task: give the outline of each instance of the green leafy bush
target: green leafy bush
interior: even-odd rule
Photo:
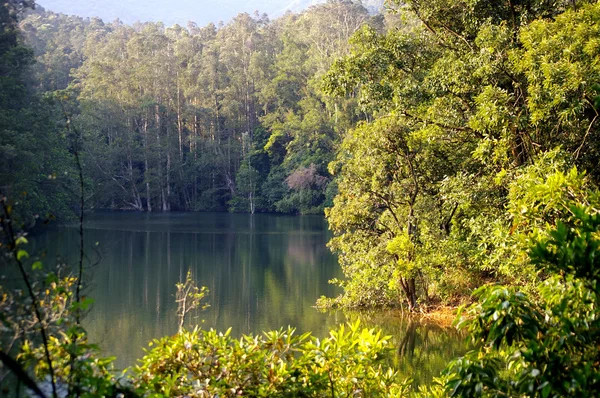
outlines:
[[[479,301],[467,309],[459,324],[468,330],[473,340],[480,348],[455,361],[447,368],[444,380],[440,381],[449,396],[535,396],[548,397],[577,396],[595,396],[600,386],[600,373],[598,369],[600,329],[600,298],[598,289],[600,257],[600,223],[599,196],[597,192],[553,190],[558,194],[539,195],[548,186],[565,186],[557,183],[566,179],[578,180],[578,173],[574,170],[567,175],[557,173],[548,177],[544,185],[530,187],[537,193],[538,205],[533,212],[537,215],[562,214],[558,218],[550,217],[544,230],[530,236],[529,256],[537,271],[548,277],[538,285],[534,294],[525,294],[514,287],[484,286],[475,293]]]
[[[261,336],[244,336],[239,339],[232,338],[229,330],[225,333],[195,329],[191,331],[184,330],[173,337],[166,337],[151,343],[151,348],[135,369],[134,383],[141,393],[149,391],[165,396],[182,395],[194,397],[230,396],[279,397],[351,397],[372,396],[399,396],[408,390],[408,383],[399,381],[398,373],[382,364],[389,351],[389,339],[376,330],[361,328],[357,322],[351,325],[342,326],[331,331],[329,337],[321,340],[307,334],[295,335],[293,329],[266,332]]]

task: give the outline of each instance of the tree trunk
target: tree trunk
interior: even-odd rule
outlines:
[[[408,305],[411,312],[416,308],[417,304],[416,278],[413,276],[404,280],[403,285]],[[416,221],[414,215],[414,210],[413,206],[417,197],[414,193],[411,198],[408,216],[407,229],[408,235],[411,242],[415,243],[417,231],[417,226]],[[414,253],[409,251],[407,261],[414,261]]]
[[[170,132],[169,125],[167,122],[166,127],[166,144],[165,146],[167,159],[166,168],[166,211],[171,211],[171,187],[170,183],[171,161],[170,146],[169,148],[170,142]],[[167,115],[167,121],[168,119],[168,113]]]
[[[417,305],[416,281],[414,277],[408,278],[401,277],[400,280],[401,285],[404,292],[405,298],[408,305],[409,311],[413,311],[416,309]]]
[[[199,134],[198,133],[199,127],[199,123],[197,113],[194,116],[194,138],[193,143],[194,153],[194,158],[193,181],[193,187],[192,198],[194,210],[196,206],[197,200],[197,188],[198,183],[197,172],[197,142]]]
[[[144,177],[146,188],[146,204],[148,212],[152,212],[151,197],[149,178],[148,174],[149,174],[148,150],[148,122],[146,118],[144,118],[143,126],[144,136],[144,162],[145,164]]]
[[[179,156],[180,164],[183,165],[183,131],[181,113],[181,98],[180,93],[179,76],[179,72],[177,72],[177,125],[178,129],[179,151]]]
[[[160,189],[161,207],[162,211],[167,211],[165,188],[163,179],[162,170],[162,152],[160,136],[161,127],[160,108],[157,102],[155,105],[155,122],[156,136],[158,152],[158,165],[157,169],[158,171],[158,177]]]
[[[134,180],[132,160],[131,153],[132,152],[128,151],[128,165],[127,165],[131,183],[132,189],[132,194],[135,205],[136,210],[141,211],[139,210],[143,210],[143,207],[140,195],[136,185],[136,181]]]

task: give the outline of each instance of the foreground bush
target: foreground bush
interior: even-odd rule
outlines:
[[[242,396],[265,397],[339,397],[402,396],[408,391],[408,383],[399,381],[398,373],[381,363],[390,350],[388,338],[373,329],[362,329],[357,323],[332,330],[329,337],[321,340],[306,334],[296,336],[293,329],[266,332],[263,336],[244,336],[239,339],[232,338],[229,330],[225,333],[196,329],[192,331],[183,330],[173,337],[167,337],[153,342],[154,348],[149,351],[135,370],[135,383],[139,391],[168,396],[213,397]]]

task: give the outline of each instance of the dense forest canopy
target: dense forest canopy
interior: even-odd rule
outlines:
[[[537,275],[526,254],[530,238],[548,223],[552,225],[564,214],[554,207],[559,197],[571,198],[600,183],[598,111],[598,6],[596,2],[501,1],[397,2],[404,23],[384,33],[365,25],[352,37],[350,54],[336,61],[324,79],[327,93],[358,99],[360,109],[372,116],[345,135],[329,171],[336,175],[339,193],[327,215],[336,236],[330,244],[338,252],[348,280],[341,282],[347,292],[335,303],[353,306],[387,305],[404,301],[412,308],[442,298],[449,301],[491,280],[529,288],[543,275]],[[545,178],[553,174],[552,187],[544,191]],[[573,178],[567,171],[574,166],[581,175]]]
[[[152,211],[186,210],[277,211],[289,213],[322,212],[323,207],[335,194],[327,168],[344,131],[360,118],[354,99],[332,98],[321,91],[321,79],[335,58],[347,53],[349,36],[365,24],[379,31],[385,29],[384,18],[372,15],[360,4],[349,1],[333,1],[310,8],[301,14],[288,14],[271,22],[266,15],[240,14],[226,25],[164,27],[162,23],[139,23],[129,26],[119,22],[105,23],[97,18],[87,19],[40,10],[31,12],[20,23],[25,42],[34,51],[36,63],[32,67],[31,83],[39,94],[62,91],[56,98],[82,138],[90,207]]]

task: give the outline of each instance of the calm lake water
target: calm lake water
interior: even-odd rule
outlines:
[[[91,340],[100,344],[106,354],[117,356],[116,367],[121,368],[133,365],[151,339],[177,333],[177,321],[175,297],[176,286],[190,270],[198,285],[208,286],[210,292],[206,300],[210,307],[201,312],[191,313],[187,324],[224,331],[231,327],[234,335],[292,326],[300,332],[310,331],[318,337],[326,336],[330,327],[360,318],[363,323],[381,327],[392,336],[398,353],[395,362],[409,377],[425,382],[438,373],[449,359],[464,352],[464,339],[450,329],[404,319],[395,313],[345,314],[338,312],[323,314],[312,307],[320,296],[336,296],[341,290],[327,282],[331,279],[343,277],[336,258],[325,245],[330,238],[325,219],[320,216],[288,216],[257,214],[201,213],[169,213],[97,212],[86,215],[85,229],[86,253],[91,285],[86,292],[96,301],[85,321]],[[32,238],[33,251],[44,257],[47,265],[55,261],[77,264],[79,241],[77,225],[47,228]]]

